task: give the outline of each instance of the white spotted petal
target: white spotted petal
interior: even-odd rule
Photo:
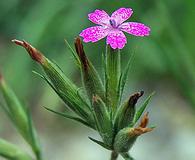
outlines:
[[[148,36],[150,33],[150,29],[149,27],[144,25],[144,24],[136,22],[128,22],[121,24],[119,27],[119,29],[135,36]]]
[[[100,10],[96,9],[95,11],[89,14],[88,15],[88,19],[92,22],[99,25],[105,25],[109,24],[110,17],[104,10]]]
[[[118,25],[119,25],[125,21],[130,18],[133,13],[133,10],[130,8],[119,8],[119,9],[112,13],[111,18],[112,19],[114,19]]]
[[[111,33],[110,31],[107,37],[107,44],[108,44],[114,49],[118,49],[116,48],[121,49],[125,46],[125,45],[127,42],[126,38],[123,32],[121,31],[112,31]]]
[[[80,36],[84,38],[83,41],[86,42],[96,42],[105,37],[108,35],[108,29],[107,31],[104,27],[100,26],[93,26],[95,27],[90,27],[84,30],[80,33]]]

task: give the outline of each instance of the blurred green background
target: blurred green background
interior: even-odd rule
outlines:
[[[41,138],[44,154],[47,160],[73,160],[77,159],[92,160],[109,159],[109,153],[87,139],[87,136],[98,137],[94,132],[72,121],[61,118],[43,109],[43,106],[51,107],[60,110],[64,110],[64,105],[52,90],[38,77],[32,73],[32,70],[40,71],[40,69],[29,57],[23,49],[12,44],[10,39],[25,39],[43,52],[48,57],[54,60],[62,67],[64,72],[76,83],[80,85],[80,74],[67,47],[63,44],[65,38],[72,44],[76,36],[85,28],[94,25],[87,18],[87,14],[98,8],[106,10],[110,14],[115,10],[121,7],[130,7],[134,10],[134,14],[129,21],[137,21],[145,23],[152,28],[151,36],[146,38],[135,37],[128,35],[128,43],[122,52],[123,65],[126,64],[130,54],[135,53],[134,59],[125,93],[126,97],[136,91],[144,90],[147,96],[151,91],[156,91],[156,95],[154,96],[149,108],[152,124],[156,124],[157,128],[151,133],[141,137],[131,151],[132,155],[137,160],[170,160],[174,159],[181,160],[185,159],[190,160],[194,160],[195,154],[195,44],[195,0],[119,0],[92,0],[88,1],[84,0],[58,0],[54,1],[48,0],[0,0],[0,69],[9,83],[23,102],[31,108],[34,120]],[[18,144],[26,150],[30,152],[30,150],[17,133],[2,110],[0,110],[0,137]],[[88,55],[97,68],[101,73],[101,54],[105,49],[105,39],[98,42],[85,44],[85,48]]]

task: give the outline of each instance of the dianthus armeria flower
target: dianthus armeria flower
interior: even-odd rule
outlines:
[[[110,16],[103,10],[98,10],[98,9],[88,15],[89,20],[94,23],[99,25],[97,26],[90,27],[84,30],[80,33],[80,36],[84,38],[83,41],[86,42],[96,42],[103,38],[107,36],[107,38],[106,43],[110,45],[113,49],[122,49],[125,45],[127,42],[126,36],[124,35],[123,31],[135,36],[148,36],[150,33],[150,28],[141,23],[135,22],[124,22],[129,18],[130,18],[134,11],[130,8],[121,8],[113,12],[111,16]]]

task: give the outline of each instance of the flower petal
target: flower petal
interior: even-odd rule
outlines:
[[[114,49],[118,49],[116,48],[121,49],[125,46],[125,45],[127,42],[126,38],[123,32],[121,31],[113,31],[109,33],[107,37],[107,44],[111,44],[109,45]]]
[[[149,36],[150,32],[150,28],[149,27],[144,25],[145,24],[134,22],[128,22],[121,24],[119,27],[119,29],[135,36]]]
[[[96,24],[102,25],[106,25],[109,24],[110,16],[103,10],[97,10],[99,9],[96,10],[93,12],[89,14],[88,15],[88,19],[92,22]]]
[[[130,18],[133,13],[133,10],[130,8],[121,8],[112,13],[111,18],[112,20],[113,18],[116,22],[118,26],[119,25],[125,21],[129,18]]]
[[[80,36],[84,38],[83,41],[86,42],[96,42],[101,39],[107,36],[108,32],[104,27],[100,26],[93,26],[95,27],[90,27],[84,30],[80,33]]]

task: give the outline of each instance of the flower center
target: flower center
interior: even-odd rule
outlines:
[[[109,21],[111,26],[114,28],[117,28],[118,27],[115,20],[114,19],[110,19]]]

